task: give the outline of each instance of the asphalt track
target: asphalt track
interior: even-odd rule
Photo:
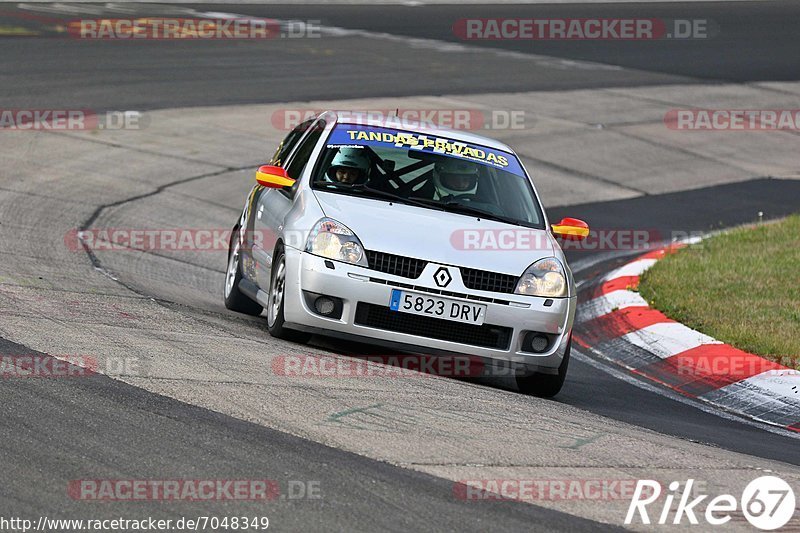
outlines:
[[[355,33],[332,39],[279,39],[269,42],[79,42],[63,39],[3,39],[0,81],[13,84],[15,90],[0,93],[0,105],[8,108],[50,104],[48,99],[62,106],[89,106],[93,109],[145,109],[213,105],[429,94],[505,92],[551,89],[599,88],[716,81],[750,82],[797,79],[796,28],[786,21],[800,17],[800,4],[789,0],[774,2],[737,2],[593,5],[434,6],[270,6],[194,5],[194,9],[274,18],[319,21],[322,25],[433,40],[429,45],[410,55],[393,41],[366,41]],[[643,17],[673,19],[710,19],[720,27],[718,34],[709,39],[626,42],[493,41],[465,42],[454,36],[451,27],[456,19],[474,17]],[[626,70],[587,70],[497,56],[492,64],[477,70],[464,63],[437,60],[421,61],[427,50],[443,49],[448,42],[485,48],[621,66]],[[12,3],[0,20],[34,27],[49,22],[18,18]],[[141,7],[139,14],[181,14],[175,8]],[[28,15],[68,19],[64,12],[50,12],[40,7]]]
[[[472,72],[469,63],[430,65],[413,57],[395,57],[389,44],[384,47],[354,36],[324,41],[324,48],[310,42],[238,43],[139,43],[123,49],[119,43],[75,43],[52,38],[0,39],[0,81],[5,89],[0,97],[0,107],[89,107],[95,109],[147,109],[353,97],[496,92],[538,89],[618,87],[678,82],[794,80],[800,73],[793,50],[794,27],[784,23],[800,6],[790,2],[756,4],[735,2],[705,5],[591,6],[581,12],[612,17],[623,12],[675,18],[710,17],[724,29],[716,41],[692,49],[691,58],[680,51],[687,43],[647,43],[642,47],[545,45],[530,51],[538,54],[618,65],[641,70],[608,71],[557,68],[534,62],[524,71],[498,57],[497,72]],[[98,515],[98,509],[63,501],[63,485],[89,471],[100,477],[180,477],[193,470],[202,478],[248,476],[254,471],[277,473],[287,479],[319,479],[326,488],[324,501],[274,505],[267,513],[287,529],[413,529],[520,530],[542,523],[544,530],[589,530],[597,524],[531,505],[497,502],[467,505],[452,498],[452,484],[436,477],[396,467],[141,390],[100,375],[87,380],[11,381],[1,384],[0,401],[7,409],[1,427],[3,457],[10,466],[2,472],[3,515],[46,514]],[[800,450],[796,440],[711,414],[627,383],[580,361],[572,363],[568,386],[555,401],[675,437],[800,466]],[[707,230],[749,222],[759,210],[772,219],[798,210],[800,182],[764,179],[674,193],[548,209],[550,218],[577,213],[603,228],[634,226],[669,230]],[[454,8],[247,6],[226,6],[219,10],[280,18],[321,19],[325,24],[447,41]],[[577,6],[552,7],[492,7],[492,17],[530,15],[569,16]],[[4,354],[31,353],[10,338],[0,346]],[[152,515],[177,516],[183,507],[151,508]],[[478,16],[488,8],[457,8],[457,17]],[[343,353],[369,349],[333,343],[323,344]],[[116,515],[136,507],[114,506],[101,511]],[[511,51],[528,52],[523,43],[504,43]],[[606,266],[599,262],[580,275],[589,277]],[[224,514],[226,507],[209,505],[203,512]],[[218,306],[200,310],[219,314]]]
[[[558,512],[513,502],[489,501],[479,506],[454,498],[452,484],[442,479],[371,460],[147,392],[98,374],[87,379],[63,380],[19,380],[3,384],[2,399],[5,413],[0,448],[5,462],[1,492],[3,516],[40,516],[102,519],[123,516],[140,517],[141,505],[134,502],[88,508],[84,501],[63,501],[66,484],[92,471],[112,479],[179,479],[192,470],[201,479],[249,479],[257,471],[270,480],[278,472],[290,480],[314,480],[323,490],[324,499],[295,501],[289,498],[288,483],[280,486],[282,501],[238,503],[234,511],[240,515],[267,516],[278,529],[328,531],[339,526],[354,531],[462,530],[467,531],[518,531],[532,528],[542,531],[593,531],[597,524]],[[231,516],[233,507],[225,501],[151,506],[146,514],[155,518],[179,520],[182,516]],[[0,339],[0,348],[5,355],[31,355],[31,350]]]

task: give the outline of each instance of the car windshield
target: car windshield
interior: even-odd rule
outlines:
[[[342,194],[355,195],[410,204],[428,209],[435,209],[535,228],[544,229],[543,216],[533,189],[516,156],[508,152],[424,133],[359,125],[340,124],[333,130],[319,159],[312,178],[312,188]]]

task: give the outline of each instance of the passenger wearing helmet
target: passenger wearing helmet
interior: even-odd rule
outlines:
[[[341,148],[334,158],[326,173],[328,178],[332,181],[348,185],[367,182],[370,165],[369,159],[364,149],[346,148]]]
[[[478,173],[478,169],[477,165],[468,161],[464,161],[453,158],[448,158],[444,160],[436,163],[433,170],[433,180],[437,199],[442,199],[450,196],[473,195],[477,192]]]

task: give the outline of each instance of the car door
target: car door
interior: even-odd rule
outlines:
[[[257,281],[257,274],[259,259],[263,262],[265,254],[264,249],[265,234],[255,232],[255,223],[261,197],[270,191],[266,187],[256,184],[251,191],[248,197],[245,214],[243,221],[245,225],[243,235],[243,273],[246,278]],[[312,118],[300,124],[290,131],[277,147],[267,164],[281,166],[298,145],[316,119]],[[266,249],[272,249],[268,245]]]
[[[282,156],[288,175],[298,181],[292,189],[264,189],[260,194],[256,203],[253,229],[260,242],[253,245],[253,255],[256,265],[256,283],[265,290],[269,287],[270,281],[272,261],[275,245],[282,232],[285,218],[292,206],[299,181],[310,162],[310,158],[325,128],[325,121],[319,119],[310,123],[301,124],[306,128],[305,134],[288,156]],[[280,155],[276,151],[276,157]]]

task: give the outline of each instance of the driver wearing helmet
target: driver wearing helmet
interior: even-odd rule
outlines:
[[[448,158],[444,160],[436,163],[433,170],[433,180],[437,199],[442,199],[448,197],[454,197],[462,195],[473,195],[477,192],[478,172],[478,167],[473,163],[452,158]]]
[[[369,159],[363,149],[345,148],[341,148],[334,158],[326,173],[327,177],[332,181],[348,185],[358,184],[367,182],[370,165]]]

